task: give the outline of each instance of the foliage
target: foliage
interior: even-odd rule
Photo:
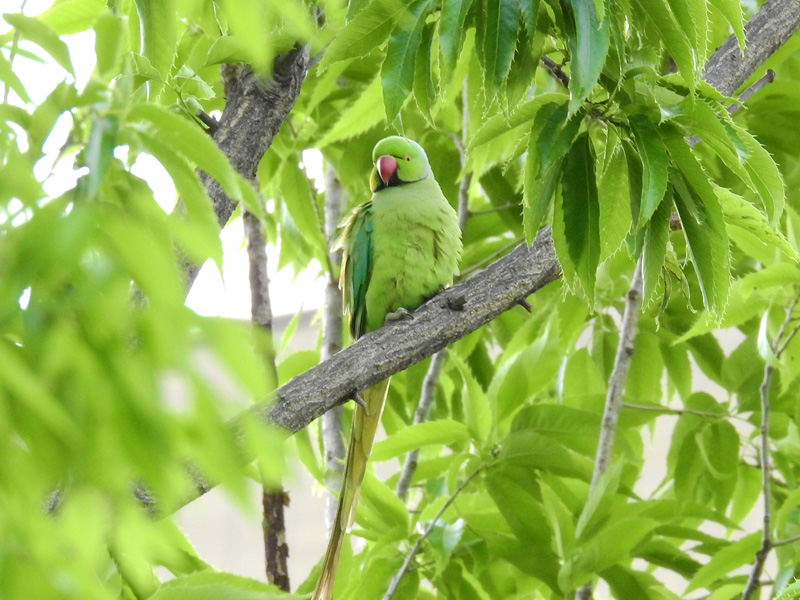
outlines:
[[[769,61],[780,77],[732,116],[724,99],[701,79],[702,64],[731,30],[743,44],[743,21],[753,4],[721,1],[606,0],[352,0],[348,3],[115,0],[59,0],[39,17],[6,14],[11,29],[0,37],[0,77],[8,101],[0,106],[0,440],[0,598],[273,598],[280,593],[263,585],[211,571],[168,518],[155,520],[142,513],[130,489],[144,483],[167,514],[188,492],[187,461],[237,494],[246,476],[224,420],[273,387],[252,350],[258,333],[230,321],[202,318],[185,308],[181,261],[222,261],[215,214],[194,169],[210,173],[230,196],[263,218],[269,239],[280,242],[280,266],[327,265],[322,201],[300,164],[303,150],[319,148],[354,203],[366,199],[370,152],[378,138],[400,131],[423,144],[446,196],[456,203],[459,180],[471,173],[462,275],[481,268],[549,223],[564,278],[532,297],[532,315],[516,308],[449,348],[429,423],[410,426],[428,361],[394,377],[384,420],[388,439],[376,445],[375,460],[401,463],[408,449],[422,447],[408,506],[393,493],[396,475],[385,481],[367,476],[356,523],[365,549],[342,555],[336,598],[380,598],[414,541],[469,475],[481,471],[436,520],[396,598],[567,598],[582,584],[599,577],[615,598],[670,599],[704,588],[717,600],[739,597],[745,584],[739,568],[752,562],[761,534],[741,525],[759,500],[759,391],[766,359],[777,368],[771,388],[772,536],[779,541],[800,534],[799,340],[795,337],[777,358],[768,351],[800,282],[798,130],[799,41],[794,38]],[[259,190],[234,171],[194,115],[224,107],[218,64],[242,60],[267,77],[274,57],[298,41],[322,57],[309,72],[294,108],[258,167]],[[643,257],[644,304],[611,467],[594,489],[589,486],[617,338],[619,317],[634,263]],[[184,209],[166,213],[130,166],[143,153],[156,157],[174,182]],[[50,193],[46,147],[64,119],[70,128],[57,159],[75,162],[77,184],[63,193]],[[655,489],[644,485],[644,448],[663,425],[671,428],[663,479]],[[97,64],[86,82],[77,83],[68,35],[92,30]],[[35,62],[56,68],[50,95],[35,104],[18,73]],[[294,438],[309,472],[323,481],[320,432],[316,425]],[[800,564],[799,544],[777,547],[776,590],[792,581]],[[280,382],[317,361],[316,353],[280,355]],[[248,445],[280,455],[275,437],[250,426]],[[237,389],[223,390],[207,376],[209,363],[222,367]],[[178,579],[162,585],[151,569],[164,564]],[[567,86],[541,65],[548,58]],[[298,590],[311,591],[315,573]]]

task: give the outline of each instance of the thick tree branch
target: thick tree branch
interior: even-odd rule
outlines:
[[[226,103],[221,117],[212,137],[228,159],[233,168],[249,180],[254,180],[257,167],[295,102],[309,67],[309,47],[299,45],[275,59],[272,76],[267,80],[260,79],[249,67],[225,65],[223,75],[226,92]],[[225,194],[219,184],[208,175],[201,172],[200,177],[212,201],[219,225],[224,228],[237,204]],[[184,264],[186,291],[190,289],[202,265]]]
[[[759,9],[745,25],[746,45],[745,53],[740,52],[735,36],[731,36],[714,52],[705,65],[703,79],[723,94],[730,96],[779,48],[800,28],[800,3],[796,0],[770,0],[764,4]]]
[[[414,364],[468,334],[561,275],[548,230],[541,231],[531,248],[521,245],[483,271],[436,296],[417,311],[413,320],[395,322],[363,337],[357,343],[291,380],[278,390],[272,399],[258,404],[231,421],[231,428],[241,432],[243,420],[254,416],[294,433],[351,396],[354,389],[362,389]],[[747,24],[748,46],[742,59],[735,48],[736,42],[731,38],[709,59],[704,72],[705,80],[721,90],[736,90],[762,62],[799,28],[800,10],[797,0],[768,0]],[[278,108],[261,109],[262,118],[252,120],[226,107],[231,119],[236,118],[239,127],[252,130],[244,139],[263,134],[270,143],[280,124],[276,119],[268,119],[262,114],[278,115]],[[276,78],[280,72],[299,89],[308,61],[307,49],[296,49],[284,56],[281,69],[276,68]],[[285,116],[296,96],[289,94],[279,104]],[[219,134],[233,127],[224,112]],[[281,92],[272,85],[273,94],[251,93],[262,99]],[[269,134],[263,131],[267,122],[274,128]],[[463,300],[463,310],[451,310]],[[259,153],[250,168],[254,169],[260,159]],[[203,493],[209,486],[198,486],[198,493]],[[245,88],[251,89],[260,85],[253,82]],[[225,212],[217,210],[221,223]]]

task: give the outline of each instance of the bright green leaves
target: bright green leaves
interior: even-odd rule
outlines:
[[[142,54],[158,72],[162,81],[166,81],[171,69],[177,41],[177,25],[175,0],[136,0],[136,5],[141,26],[142,44]],[[157,93],[159,86],[154,81],[151,85],[151,93]]]
[[[439,39],[443,60],[443,66],[451,73],[455,67],[462,36],[462,32],[467,15],[473,0],[442,0],[442,5],[439,26]]]
[[[583,133],[574,143],[564,161],[562,178],[562,202],[556,205],[556,211],[554,217],[554,240],[561,264],[567,279],[579,282],[588,297],[593,298],[595,275],[599,262],[600,248],[599,213],[598,196],[591,145],[588,133]]]
[[[592,0],[574,0],[561,3],[566,31],[568,37],[570,57],[570,75],[569,88],[571,96],[570,103],[570,113],[574,113],[589,95],[598,79],[602,70],[609,47],[609,22],[598,17],[596,10],[596,3]]]
[[[644,224],[649,220],[661,202],[667,187],[667,175],[668,159],[666,150],[652,122],[642,115],[633,115],[630,120],[631,131],[637,147],[642,165],[641,199],[638,203],[638,224]]]
[[[426,16],[433,4],[433,0],[417,0],[408,6],[408,11],[402,15],[390,37],[387,48],[386,57],[383,63],[381,74],[384,102],[387,118],[390,122],[396,116],[412,89],[417,52],[422,38],[422,32]]]
[[[679,24],[668,0],[633,0],[632,5],[636,10],[640,19],[646,21],[649,27],[653,28],[658,32],[660,40],[664,45],[677,66],[681,75],[691,90],[695,85],[695,72],[697,67],[695,54],[691,43],[685,31]]]
[[[74,71],[66,43],[60,39],[55,31],[40,19],[26,16],[22,14],[4,14],[3,18],[19,33],[21,37],[34,43],[44,50],[65,70],[74,75]]]
[[[485,88],[492,95],[498,92],[509,71],[513,59],[516,40],[520,27],[519,0],[485,0],[485,17],[480,26],[483,32],[483,38],[480,43],[479,47],[484,66]]]

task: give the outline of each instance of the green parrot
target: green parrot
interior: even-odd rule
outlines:
[[[442,288],[450,284],[457,269],[462,247],[457,215],[444,196],[432,173],[426,154],[419,144],[405,137],[393,136],[379,141],[373,151],[374,169],[370,177],[371,199],[357,207],[344,223],[342,234],[337,243],[343,251],[340,285],[343,291],[344,310],[349,314],[351,336],[355,339],[382,326],[388,320],[416,308]],[[352,428],[336,515],[321,572],[312,600],[331,600],[334,577],[343,538],[353,525],[358,495],[382,412],[389,383],[387,379],[361,392],[363,403],[355,406]]]

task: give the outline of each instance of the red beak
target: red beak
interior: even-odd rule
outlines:
[[[398,170],[398,163],[394,157],[387,155],[383,155],[377,160],[376,167],[379,175],[384,184],[388,186],[390,178]]]

